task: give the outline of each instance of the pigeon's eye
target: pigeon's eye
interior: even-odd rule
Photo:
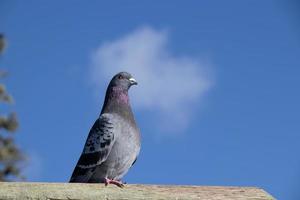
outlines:
[[[123,79],[124,78],[121,74],[120,76],[119,74],[118,79]]]

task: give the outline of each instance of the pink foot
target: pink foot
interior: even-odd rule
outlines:
[[[113,180],[106,178],[105,179],[105,183],[104,181],[106,187],[108,184],[112,184],[117,186],[121,188],[125,187],[124,186],[124,184],[123,183],[119,181]]]

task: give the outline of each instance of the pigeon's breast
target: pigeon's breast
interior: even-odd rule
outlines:
[[[131,123],[127,123],[126,121],[120,120],[123,122],[116,127],[116,133],[118,133],[116,136],[116,140],[110,153],[107,159],[105,164],[108,164],[109,166],[107,173],[108,178],[117,179],[121,179],[127,172],[137,157],[139,153],[140,149],[140,136],[138,128],[137,128],[135,124],[134,127]]]

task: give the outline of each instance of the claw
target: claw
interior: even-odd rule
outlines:
[[[108,184],[112,184],[117,186],[121,188],[125,187],[124,186],[124,184],[120,181],[113,180],[106,178],[105,179],[105,183],[104,181],[106,187]]]

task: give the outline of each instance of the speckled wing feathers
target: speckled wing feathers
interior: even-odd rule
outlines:
[[[114,142],[113,124],[112,123],[110,119],[112,115],[108,114],[104,114],[100,116],[100,117],[95,123],[90,132],[85,145],[84,148],[83,152],[79,160],[78,165],[79,167],[83,168],[87,168],[94,167],[99,164],[106,160],[107,156],[108,156]]]
[[[102,114],[96,121],[91,129],[84,147],[83,151],[79,160],[72,176],[71,180],[75,181],[77,179],[86,179],[86,176],[92,175],[95,167],[105,161],[115,141],[114,128],[112,121],[113,116],[110,114]]]

